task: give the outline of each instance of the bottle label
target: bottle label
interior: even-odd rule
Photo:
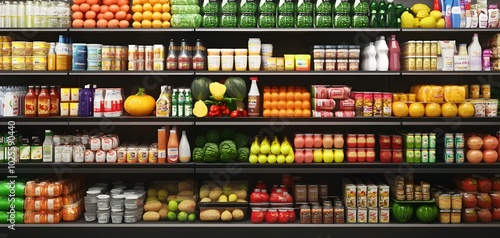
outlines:
[[[178,115],[176,116],[180,117],[184,117],[185,116],[184,113],[184,106],[182,104],[178,104],[177,107],[177,113]]]
[[[59,100],[57,99],[55,100],[50,100],[50,114],[58,115],[59,113]]]
[[[48,115],[50,112],[50,99],[40,99],[38,103],[38,115]]]
[[[167,155],[168,161],[171,162],[177,162],[178,160],[179,153],[178,148],[168,148]]]
[[[259,114],[260,109],[259,107],[259,103],[258,96],[248,96],[248,110],[249,114]]]
[[[192,116],[192,110],[191,105],[187,104],[185,105],[184,106],[184,117],[188,117]]]
[[[46,145],[48,146],[43,146],[43,162],[51,162],[52,160],[52,146],[50,145]]]
[[[177,117],[178,115],[177,109],[177,105],[175,104],[173,104],[172,107],[172,117]]]
[[[168,101],[166,99],[162,98],[158,100],[157,105],[156,114],[157,116],[161,116],[168,117],[170,113],[169,112],[169,108]]]
[[[37,161],[41,161],[42,159],[42,146],[32,146],[31,149],[31,160]]]
[[[35,99],[26,99],[25,102],[25,115],[36,115],[37,109],[37,100]]]

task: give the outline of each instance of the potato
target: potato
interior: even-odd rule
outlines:
[[[177,196],[193,196],[194,194],[193,190],[191,191],[182,191],[177,194]]]
[[[233,192],[237,197],[239,199],[246,199],[247,197],[247,192],[244,190],[236,190]]]
[[[206,197],[207,198],[203,198],[199,201],[202,202],[212,202],[212,200],[210,198]]]
[[[231,212],[230,212],[227,210],[225,210],[221,215],[221,219],[222,221],[226,221],[227,222],[232,220],[233,218]]]
[[[168,201],[177,200],[177,196],[175,195],[169,195],[167,198],[167,203]]]
[[[219,188],[221,190],[214,190],[210,191],[209,196],[210,199],[213,200],[218,200],[219,198],[222,194],[223,193],[221,189]]]
[[[200,193],[199,194],[201,198],[208,198],[209,196],[210,191],[208,187],[203,187],[203,185],[200,189]]]
[[[234,210],[233,210],[232,214],[232,218],[236,221],[242,220],[244,217],[244,212],[240,209],[236,209]]]
[[[145,221],[159,221],[160,217],[160,214],[157,212],[149,211],[145,213],[144,212],[143,219]]]
[[[151,211],[158,212],[162,207],[162,203],[158,201],[150,201],[152,202],[147,202],[144,206],[144,210],[147,211]]]
[[[191,200],[195,200],[194,197],[195,196],[188,196],[184,195],[180,196],[179,195],[176,197],[176,201]]]
[[[220,217],[220,213],[219,210],[215,209],[207,209],[209,210],[205,210],[200,213],[200,220],[203,221],[219,221]]]
[[[160,216],[160,220],[167,220],[168,209],[162,208],[162,210],[161,208],[159,212],[158,212]]]
[[[186,181],[183,181],[178,184],[178,189],[180,192],[185,191],[193,191],[194,189],[194,183]]]
[[[187,214],[193,213],[196,209],[196,203],[194,201],[190,200],[183,200],[178,206],[179,211],[189,213]]]

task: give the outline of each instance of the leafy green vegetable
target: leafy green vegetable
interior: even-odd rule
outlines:
[[[202,147],[195,147],[193,150],[193,161],[196,162],[204,162],[204,148]]]
[[[233,139],[234,135],[235,135],[235,131],[231,129],[225,128],[226,129],[222,129],[220,133],[221,140],[229,140]]]
[[[237,160],[240,162],[247,162],[249,158],[250,154],[250,151],[248,147],[242,147],[238,149],[238,156]]]
[[[213,143],[217,143],[217,144],[219,143],[221,138],[220,137],[220,133],[216,130],[208,130],[206,134],[207,141]]]
[[[219,151],[217,144],[208,142],[210,143],[206,143],[203,149],[204,151],[204,162],[210,163],[217,162],[220,156]]]
[[[239,132],[234,135],[233,140],[237,147],[239,148],[243,147],[247,147],[248,145],[249,139],[248,141],[248,136],[242,133],[239,133]]]
[[[221,142],[219,146],[220,157],[220,161],[223,162],[230,162],[236,160],[236,159],[238,155],[237,148],[233,141],[229,140],[225,140]]]
[[[198,147],[203,147],[208,141],[205,135],[198,135],[195,139],[195,146]]]

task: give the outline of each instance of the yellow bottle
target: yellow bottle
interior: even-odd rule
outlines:
[[[164,86],[161,86],[161,93],[159,97],[156,102],[156,116],[159,117],[170,117],[171,99],[170,100],[169,89],[171,87],[167,87],[165,84]]]
[[[55,71],[56,69],[56,58],[55,47],[55,43],[50,43],[50,47],[48,55],[47,64],[47,70],[51,71]]]

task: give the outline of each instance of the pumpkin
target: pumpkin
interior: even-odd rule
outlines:
[[[212,82],[209,86],[209,90],[212,95],[213,99],[219,101],[223,100],[226,92],[226,87],[225,85],[218,82]]]
[[[124,104],[124,108],[126,112],[133,116],[147,116],[151,114],[155,108],[156,104],[156,102],[154,98],[144,93],[145,89],[143,88],[139,88],[139,90],[137,94],[133,95],[131,95],[125,100]]]
[[[242,78],[238,77],[230,77],[225,80],[224,85],[225,85],[227,90],[226,91],[228,96],[231,97],[240,99],[244,99],[246,97],[247,93],[247,87],[245,82]]]
[[[202,100],[198,100],[194,105],[193,111],[193,115],[195,115],[197,117],[205,117],[207,115],[208,111],[208,109],[206,105]]]
[[[191,86],[191,92],[192,96],[195,101],[200,100],[206,100],[208,99],[210,94],[209,88],[209,84],[213,82],[209,79],[204,77],[197,77],[192,81]]]

